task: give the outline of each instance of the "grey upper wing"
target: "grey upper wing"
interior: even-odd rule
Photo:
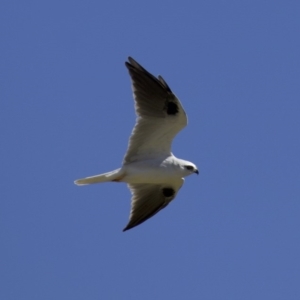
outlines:
[[[183,108],[179,100],[172,92],[167,84],[161,76],[155,77],[146,70],[133,59],[129,57],[129,62],[125,63],[131,77],[135,103],[135,108],[137,116],[137,121],[130,138],[127,152],[124,158],[124,163],[132,162],[138,160],[142,157],[152,158],[161,155],[168,155],[171,151],[171,144],[173,139],[178,132],[187,125],[187,118]]]
[[[168,205],[175,197],[178,191],[181,187],[184,181],[182,178],[178,184],[168,185],[141,184],[128,184],[129,187],[132,193],[131,206],[131,210],[130,215],[129,222],[123,230],[125,231],[134,227],[142,223],[153,216]]]

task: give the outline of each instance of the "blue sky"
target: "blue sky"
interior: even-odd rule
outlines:
[[[0,298],[5,300],[92,299],[180,299],[231,300],[300,299],[300,159],[300,83],[300,30],[300,1],[76,1],[2,1],[0,11],[1,33],[0,80],[1,169],[0,250]],[[125,184],[107,184],[79,187],[72,184],[75,179],[112,170],[120,166],[135,119],[129,76],[124,64],[129,54],[155,75],[162,75],[183,104],[189,118],[189,126],[177,136],[173,146],[174,155],[197,163],[201,175],[187,178],[175,201],[153,218],[124,234],[122,230],[127,223],[130,207],[130,193]]]

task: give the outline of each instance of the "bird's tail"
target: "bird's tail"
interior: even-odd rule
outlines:
[[[124,176],[124,171],[121,171],[121,169],[118,169],[113,171],[97,175],[76,180],[76,181],[73,182],[77,185],[84,185],[98,183],[104,182],[115,181],[117,182],[121,180]]]

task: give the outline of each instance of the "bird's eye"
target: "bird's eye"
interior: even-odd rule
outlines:
[[[187,168],[185,169],[192,171],[194,170],[194,167],[189,165],[188,165],[184,167]]]

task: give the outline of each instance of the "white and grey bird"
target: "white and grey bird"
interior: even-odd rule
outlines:
[[[173,93],[165,81],[161,76],[156,77],[151,74],[133,59],[130,56],[125,64],[131,77],[137,120],[129,140],[129,144],[121,168],[110,172],[81,179],[75,181],[75,184],[82,185],[106,182],[126,182],[132,194],[131,205],[131,209],[129,221],[123,231],[130,229],[142,223],[153,216],[168,205],[176,196],[184,181],[184,177],[194,173],[199,174],[196,165],[188,161],[176,158],[171,151],[171,144],[176,134],[187,125],[187,116],[179,100]]]

